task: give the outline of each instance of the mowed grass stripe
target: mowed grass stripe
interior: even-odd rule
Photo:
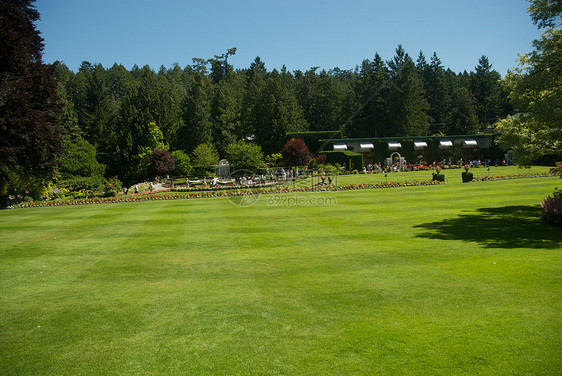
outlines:
[[[58,219],[52,230],[67,241],[59,243],[39,237],[24,241],[3,242],[0,251],[0,268],[13,274],[0,274],[2,302],[0,332],[0,370],[7,374],[367,374],[555,374],[559,364],[560,324],[560,235],[538,219],[529,219],[530,211],[511,211],[512,206],[533,207],[560,182],[555,178],[443,186],[304,194],[304,198],[327,196],[338,198],[336,206],[270,206],[264,194],[253,207],[236,207],[226,198],[41,209],[46,223],[51,215],[60,219],[60,209],[68,209],[68,222]],[[521,225],[498,233],[498,239],[491,241],[478,233],[513,216],[521,216]],[[30,265],[38,261],[64,266],[56,274],[25,279]],[[0,233],[17,231],[19,221],[25,222],[25,210],[10,212],[10,229],[0,226]],[[469,234],[452,230],[448,223],[471,225]],[[29,256],[13,254],[12,246],[23,248],[22,243],[30,250]],[[504,212],[480,211],[497,207]],[[509,233],[515,240],[509,247]],[[44,248],[39,258],[32,256]]]

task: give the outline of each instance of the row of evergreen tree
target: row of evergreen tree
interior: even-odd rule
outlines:
[[[328,71],[314,67],[306,71],[268,70],[258,56],[248,69],[236,69],[227,61],[236,51],[235,47],[211,59],[193,59],[193,64],[182,69],[177,63],[170,68],[161,67],[157,73],[148,66],[129,69],[117,64],[109,68],[84,62],[76,73],[63,64],[57,64],[58,93],[65,106],[58,123],[65,130],[67,143],[77,139],[85,140],[95,147],[98,160],[107,166],[106,176],[118,176],[127,182],[140,178],[142,159],[154,146],[165,145],[171,150],[181,150],[189,154],[200,144],[213,144],[222,156],[228,145],[241,140],[250,140],[258,144],[266,154],[278,153],[282,147],[287,132],[300,131],[343,130],[345,137],[362,137],[418,136],[432,134],[471,134],[513,111],[507,100],[507,92],[500,84],[500,74],[494,70],[486,57],[481,57],[474,71],[458,74],[444,67],[435,52],[428,62],[421,51],[415,62],[399,45],[394,57],[387,62],[377,53],[373,60],[365,60],[354,70],[333,69]]]

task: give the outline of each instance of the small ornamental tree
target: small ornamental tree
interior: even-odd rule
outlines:
[[[175,166],[173,154],[163,149],[156,149],[147,157],[147,165],[148,163],[147,171],[148,177],[153,178],[159,176],[163,176],[169,173],[174,170]]]
[[[235,143],[229,144],[226,150],[226,157],[230,164],[233,165],[236,170],[249,170],[256,173],[263,168],[263,160],[264,156],[260,146],[242,141]]]
[[[307,165],[311,158],[312,158],[312,154],[310,152],[303,139],[298,139],[292,138],[291,140],[287,141],[283,148],[281,152],[286,166],[302,166]]]
[[[172,152],[175,164],[174,174],[180,176],[186,176],[191,174],[192,170],[190,157],[184,152],[180,150],[177,150]]]
[[[194,169],[196,175],[203,177],[204,176],[211,176],[214,172],[214,166],[219,163],[219,156],[216,150],[212,144],[199,144],[193,152],[192,165]]]

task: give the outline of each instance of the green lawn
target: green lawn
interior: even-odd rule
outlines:
[[[435,186],[291,194],[293,205],[275,195],[262,195],[253,206],[236,206],[227,198],[219,198],[6,210],[0,212],[0,375],[126,375],[150,374],[239,375],[477,375],[559,375],[562,367],[562,257],[562,230],[543,223],[536,212],[542,199],[562,182],[554,177],[460,184],[460,170],[444,171],[450,184]],[[383,179],[385,174],[344,176],[346,184],[372,178]]]
[[[402,172],[392,173],[357,174],[343,175],[338,175],[334,182],[341,185],[365,183],[375,183],[397,181],[423,181],[432,180],[432,175],[435,170],[427,170],[423,171]],[[475,178],[486,176],[500,176],[511,175],[548,173],[551,167],[539,166],[534,166],[530,168],[519,168],[510,166],[504,167],[492,167],[488,168],[484,167],[470,169]],[[462,184],[461,174],[465,169],[445,169],[440,172],[445,175],[446,182],[449,184]],[[305,179],[298,182],[297,185],[310,185],[310,180]],[[314,177],[313,183],[317,183],[320,181],[318,177]],[[292,186],[292,183],[287,184]]]

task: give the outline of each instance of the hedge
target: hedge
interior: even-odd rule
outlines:
[[[358,153],[354,153],[350,151],[327,151],[323,152],[326,156],[326,163],[334,165],[337,163],[349,170],[357,170],[361,171],[363,168],[363,155]],[[351,160],[351,169],[349,164]]]

